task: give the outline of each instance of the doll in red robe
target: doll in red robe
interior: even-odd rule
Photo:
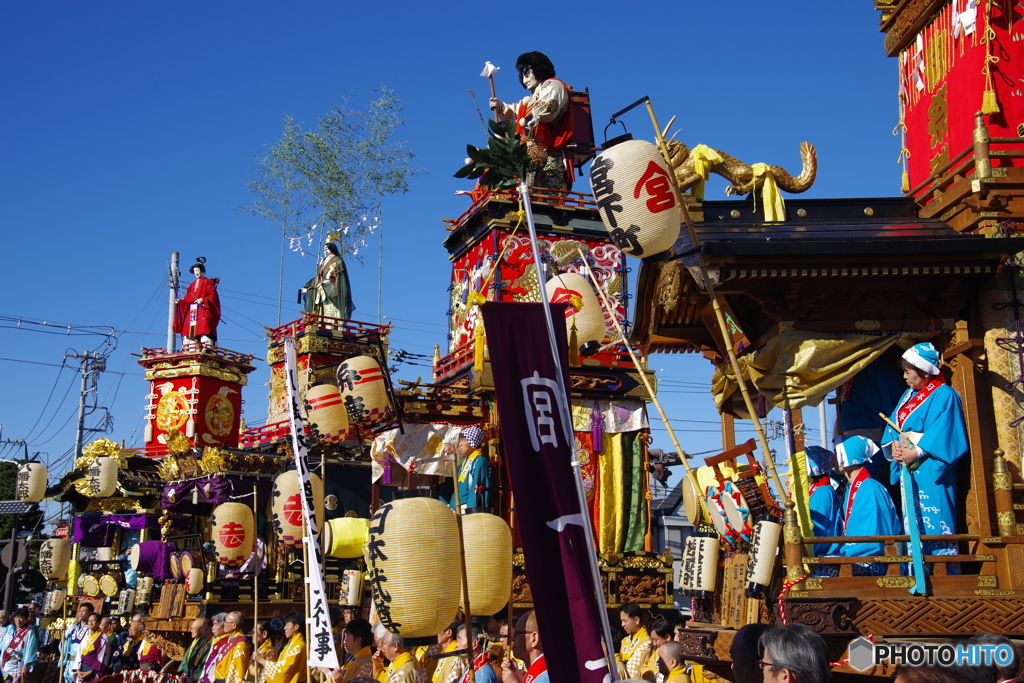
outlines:
[[[217,337],[217,328],[221,315],[221,311],[217,289],[219,278],[211,279],[206,277],[205,258],[199,257],[190,270],[197,277],[189,286],[184,297],[178,300],[173,331],[183,335],[183,346],[193,346],[199,343],[216,347]]]

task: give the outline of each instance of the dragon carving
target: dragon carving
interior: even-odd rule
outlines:
[[[722,157],[722,161],[711,166],[710,171],[723,177],[731,183],[726,189],[726,195],[740,195],[747,194],[759,188],[764,182],[763,176],[755,178],[751,166],[719,150],[714,150]],[[770,170],[779,188],[789,193],[801,193],[810,188],[816,177],[817,164],[815,147],[810,142],[801,142],[800,153],[802,161],[802,172],[795,178],[781,166],[769,165]],[[695,170],[695,159],[688,147],[681,142],[673,140],[668,143],[668,150],[680,191],[685,191],[699,182],[702,178]]]

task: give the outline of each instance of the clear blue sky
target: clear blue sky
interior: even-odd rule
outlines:
[[[487,81],[478,75],[486,59],[499,66],[498,95],[507,101],[524,95],[513,70],[517,54],[535,49],[549,54],[561,79],[590,91],[598,135],[611,112],[649,94],[663,123],[676,114],[681,141],[720,148],[750,163],[761,161],[799,168],[798,144],[809,139],[819,150],[819,175],[810,197],[890,196],[899,192],[895,59],[886,58],[871,2],[565,2],[547,15],[542,3],[519,15],[514,4],[217,1],[181,2],[7,2],[0,4],[0,225],[4,258],[0,314],[60,324],[108,326],[121,330],[107,369],[100,381],[100,404],[110,408],[116,423],[108,437],[139,444],[146,386],[131,351],[163,345],[166,321],[166,263],[172,250],[182,253],[183,269],[198,255],[207,256],[209,275],[222,277],[222,346],[265,357],[262,325],[275,326],[281,240],[275,227],[236,209],[252,200],[241,180],[252,174],[252,159],[277,139],[285,113],[309,123],[349,95],[360,105],[384,84],[404,100],[406,123],[401,132],[425,173],[412,179],[409,193],[384,203],[383,314],[395,322],[394,347],[425,355],[445,340],[449,271],[441,217],[458,217],[469,201],[452,193],[469,185],[451,176],[462,164],[466,143],[481,144],[484,136],[468,88],[485,104]],[[73,370],[15,361],[60,365],[66,350],[95,349],[102,338],[43,334],[0,321],[0,415],[4,439],[25,439],[52,464],[71,449],[79,378]],[[658,356],[650,362],[665,382],[663,396],[685,449],[694,453],[718,448],[717,417],[706,385],[711,366],[699,356]],[[371,243],[363,264],[350,262],[358,319],[377,321],[377,248]],[[313,274],[314,261],[288,252],[284,274],[285,321],[296,317],[295,290]],[[262,363],[245,391],[245,417],[251,426],[263,422],[269,372]],[[649,124],[639,110],[626,121],[637,137],[651,137]],[[429,376],[429,368],[404,365],[398,377]],[[659,424],[655,424],[655,446],[672,449]],[[708,198],[725,198],[721,181],[709,183]],[[7,446],[0,457],[20,456]]]

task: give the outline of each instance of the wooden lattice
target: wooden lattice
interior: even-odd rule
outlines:
[[[984,632],[991,632],[1016,637],[1024,636],[1024,599],[1016,598],[961,599],[945,598],[930,598],[926,600],[882,599],[862,600],[853,610],[851,616],[856,630],[863,634],[902,636],[947,635],[972,635]]]

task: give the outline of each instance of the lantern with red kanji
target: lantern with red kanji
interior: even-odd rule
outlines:
[[[567,330],[567,338],[571,338],[572,328],[576,327],[576,336],[578,347],[583,355],[593,355],[599,348],[605,336],[606,330],[602,308],[593,289],[587,279],[576,273],[567,272],[555,275],[546,285],[547,296],[550,303],[563,303],[567,305],[565,314]]]
[[[273,491],[272,520],[279,540],[287,547],[301,548],[304,535],[304,516],[301,498],[302,494],[297,471],[292,470],[281,474],[275,479]],[[322,534],[324,519],[324,500],[322,480],[316,475],[311,473],[310,478],[313,493],[314,509],[318,529]]]
[[[593,161],[591,169],[591,187],[603,222],[611,238],[624,253],[639,258],[652,256],[670,249],[679,237],[681,224],[681,209],[672,186],[669,168],[657,147],[647,141],[629,140],[606,149]]]
[[[349,417],[343,398],[340,394],[338,387],[328,384],[312,386],[305,392],[304,397],[308,424],[322,444],[336,444],[343,442],[349,429]]]
[[[338,387],[351,423],[366,426],[375,425],[387,419],[393,412],[389,401],[383,372],[376,360],[368,356],[356,356],[345,361],[340,365],[337,374]]]
[[[223,503],[215,508],[211,517],[212,535],[216,550],[218,561],[225,566],[241,566],[251,554],[255,540],[255,524],[252,510],[247,505],[240,503]],[[183,567],[183,576],[188,577]],[[189,570],[193,569],[190,562]]]
[[[196,567],[189,570],[189,571],[185,576],[185,588],[187,593],[191,595],[198,595],[202,590],[204,586],[204,574],[201,568]]]

